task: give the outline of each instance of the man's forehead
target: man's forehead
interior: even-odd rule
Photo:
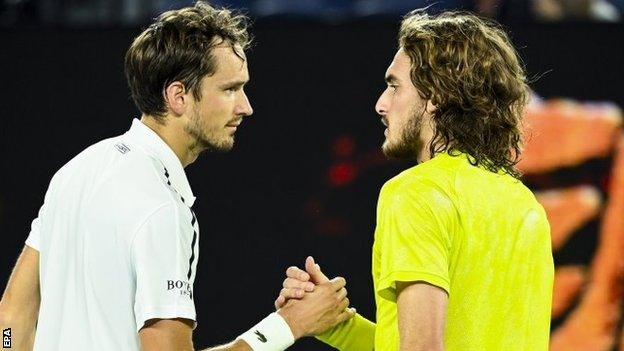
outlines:
[[[223,73],[227,73],[231,74],[240,72],[240,74],[248,75],[247,68],[247,64],[246,57],[241,48],[238,52],[236,48],[232,46],[219,46],[214,48],[213,54],[217,61],[216,70],[216,74]]]
[[[232,55],[236,57],[241,61],[246,62],[247,59],[244,51],[240,45],[233,45],[225,42],[220,44],[213,47],[213,53],[216,56],[230,56]]]
[[[409,77],[411,61],[408,55],[404,52],[402,48],[398,50],[389,66],[386,71],[386,78],[391,77],[395,78]]]

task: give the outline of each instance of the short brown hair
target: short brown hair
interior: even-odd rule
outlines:
[[[211,52],[216,45],[225,42],[233,46],[238,44],[244,50],[249,46],[251,39],[247,31],[248,17],[223,8],[215,8],[199,0],[194,6],[162,13],[158,18],[133,41],[125,56],[125,72],[134,102],[142,113],[161,119],[167,111],[163,90],[172,82],[179,81],[183,83],[186,89],[192,91],[195,99],[201,99],[201,81],[204,76],[213,74],[216,70],[216,64]]]
[[[523,111],[529,96],[524,66],[505,32],[495,23],[465,12],[447,12],[434,16],[427,15],[420,9],[406,15],[401,24],[398,42],[411,60],[411,80],[422,96],[437,107],[433,116],[434,126],[434,136],[429,149],[431,156],[439,152],[453,153],[459,151],[469,154],[473,165],[480,165],[493,172],[503,171],[515,177],[521,177],[515,166],[519,160],[522,144],[521,124]]]

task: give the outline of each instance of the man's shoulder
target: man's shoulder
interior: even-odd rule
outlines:
[[[407,194],[412,193],[419,193],[427,190],[436,189],[446,192],[451,192],[454,185],[454,180],[461,167],[461,160],[456,157],[445,154],[436,157],[428,161],[409,168],[403,171],[386,182],[382,188],[382,192]]]
[[[171,199],[171,193],[172,189],[168,186],[165,168],[159,160],[147,154],[137,151],[130,151],[123,156],[118,156],[116,160],[112,162],[102,175],[101,180],[102,191],[109,191],[117,193],[121,198],[130,199],[136,202],[160,204]]]
[[[132,158],[132,156],[137,156],[130,153],[131,149],[124,142],[124,135],[119,135],[117,136],[101,140],[87,147],[68,161],[57,171],[57,175],[61,176],[67,173],[73,173],[82,168],[88,168],[92,169],[98,166],[105,167],[110,166],[110,162],[115,160],[118,155],[128,154],[127,158]]]
[[[167,183],[166,173],[164,167],[160,161],[145,151],[124,135],[120,135],[100,141],[88,147],[64,165],[53,178],[52,184],[56,183],[68,185],[80,183],[92,192],[91,198],[95,201],[100,201],[104,203],[108,200],[118,204],[133,203],[137,206],[153,204],[157,206],[172,199],[171,190]]]
[[[99,179],[98,184],[94,184],[95,188],[89,202],[89,207],[94,214],[105,212],[110,220],[124,228],[135,228],[156,214],[160,216],[167,212],[166,217],[177,223],[188,211],[175,191],[168,185],[164,170],[159,161],[145,154],[129,155],[127,159],[117,163]]]

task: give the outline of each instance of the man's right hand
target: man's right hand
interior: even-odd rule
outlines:
[[[289,267],[286,271],[286,278],[283,283],[283,287],[274,303],[276,310],[278,310],[285,305],[288,300],[293,299],[302,299],[306,292],[312,292],[317,284],[329,282],[329,278],[324,274],[322,272],[319,265],[315,263],[313,256],[308,256],[305,263],[305,271],[295,266]]]
[[[306,261],[306,268],[310,272],[304,272],[295,267],[289,268],[287,272],[288,277],[284,282],[284,287],[275,303],[279,313],[289,325],[296,339],[305,336],[317,335],[353,317],[355,310],[348,308],[349,301],[345,287],[346,283],[344,278],[338,277],[330,280],[320,271],[320,267],[314,263],[313,258],[309,257]],[[290,294],[297,295],[300,289],[300,296],[287,299]],[[287,285],[292,287],[286,289]],[[298,284],[296,288],[294,284]]]

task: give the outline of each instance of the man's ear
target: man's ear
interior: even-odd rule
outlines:
[[[433,104],[431,100],[428,100],[427,102],[426,111],[427,113],[432,114],[437,110],[437,107]]]
[[[163,92],[164,96],[165,102],[168,108],[174,116],[179,116],[185,113],[189,106],[191,97],[189,95],[184,84],[178,81],[174,81],[167,86]]]

